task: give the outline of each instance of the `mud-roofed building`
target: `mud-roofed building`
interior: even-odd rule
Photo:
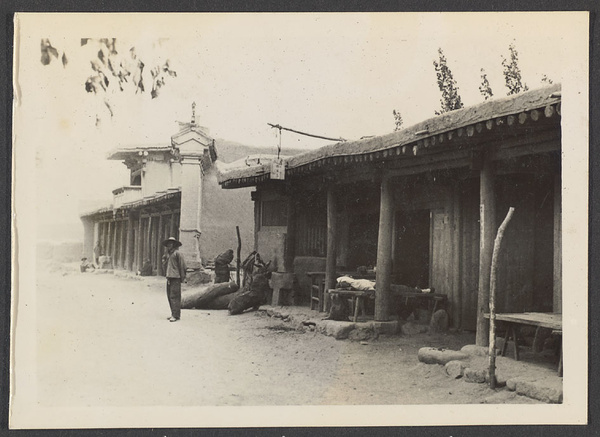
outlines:
[[[382,136],[332,144],[284,160],[284,180],[273,179],[268,165],[229,170],[218,176],[223,189],[253,187],[255,248],[265,259],[271,259],[279,272],[294,272],[301,302],[309,302],[311,288],[305,273],[309,271],[325,271],[324,289],[333,288],[339,271],[353,271],[360,266],[376,266],[375,321],[387,321],[396,311],[390,292],[391,283],[432,289],[447,296],[447,308],[453,327],[478,331],[478,337],[486,335],[484,314],[487,310],[492,252],[496,231],[511,206],[516,210],[505,235],[503,251],[498,263],[497,312],[561,312],[561,85],[548,87],[486,102],[440,115],[399,131]]]
[[[161,242],[172,235],[183,243],[181,250],[189,268],[197,269],[226,249],[237,246],[236,225],[239,225],[245,252],[253,240],[251,222],[252,212],[245,216],[245,211],[252,209],[252,203],[247,193],[225,197],[217,182],[217,147],[207,128],[198,125],[193,115],[190,123],[180,123],[180,130],[165,144],[140,146],[116,149],[108,155],[108,159],[119,160],[125,164],[130,175],[130,184],[113,190],[113,203],[105,207],[83,213],[81,219],[84,225],[84,255],[90,259],[99,254],[109,256],[113,268],[139,271],[148,260],[152,267],[152,274],[164,275],[161,259],[164,252]]]

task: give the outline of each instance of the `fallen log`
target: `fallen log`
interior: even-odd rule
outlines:
[[[240,314],[247,309],[251,308],[258,309],[265,301],[266,293],[269,288],[267,274],[263,273],[258,273],[253,275],[253,280],[248,289],[244,290],[244,292],[234,297],[229,304],[228,308],[231,315]]]
[[[191,292],[182,294],[181,307],[183,309],[190,309],[194,308],[201,309],[214,309],[210,307],[210,302],[216,298],[236,292],[239,288],[235,282],[229,282],[227,283],[223,283],[215,284],[206,288],[193,290]]]
[[[244,290],[238,290],[238,291],[225,295],[219,296],[209,301],[203,309],[220,310],[227,310],[231,302],[243,293],[244,293]]]

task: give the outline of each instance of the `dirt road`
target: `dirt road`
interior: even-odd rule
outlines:
[[[43,271],[38,273],[37,302],[38,328],[38,394],[40,405],[69,406],[158,406],[251,405],[418,404],[480,403],[488,401],[512,403],[533,403],[537,401],[506,392],[493,392],[484,384],[471,384],[445,376],[442,366],[421,364],[417,359],[418,347],[436,344],[436,337],[404,338],[399,336],[383,337],[363,344],[346,340],[341,341],[313,332],[296,331],[280,319],[273,319],[260,311],[230,317],[226,311],[182,310],[182,321],[170,324],[166,319],[170,315],[162,278],[133,279],[116,277],[111,274],[83,274],[60,269],[51,273]],[[470,337],[449,335],[444,340],[449,348],[458,348],[474,340]]]

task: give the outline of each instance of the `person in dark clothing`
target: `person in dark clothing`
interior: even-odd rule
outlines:
[[[139,272],[139,275],[142,276],[151,276],[153,272],[152,265],[151,261],[148,259],[146,259],[143,264],[142,268]]]
[[[232,261],[234,257],[232,248],[217,256],[214,261],[215,269],[215,283],[221,283],[230,281],[230,270],[229,265]]]
[[[171,237],[161,243],[166,247],[168,251],[166,266],[167,290],[167,295],[171,311],[171,317],[167,318],[171,322],[175,322],[180,319],[181,309],[181,283],[185,281],[186,277],[186,265],[183,257],[177,249],[183,244],[173,237]]]
[[[81,259],[80,270],[83,273],[87,271],[91,271],[96,269],[95,268],[94,264],[88,261],[87,257],[84,257]]]

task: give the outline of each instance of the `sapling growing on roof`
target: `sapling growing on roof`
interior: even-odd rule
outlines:
[[[510,60],[506,59],[503,55],[502,60],[503,72],[505,79],[505,84],[508,89],[507,95],[517,94],[523,91],[527,91],[528,87],[524,81],[522,81],[521,72],[518,62],[518,52],[516,49],[514,42],[509,45],[510,56]]]
[[[436,73],[438,86],[442,94],[441,105],[441,109],[434,112],[438,115],[454,110],[462,108],[464,106],[458,91],[459,89],[451,71],[447,64],[447,60],[441,48],[438,48],[439,61],[434,60],[433,63]]]

